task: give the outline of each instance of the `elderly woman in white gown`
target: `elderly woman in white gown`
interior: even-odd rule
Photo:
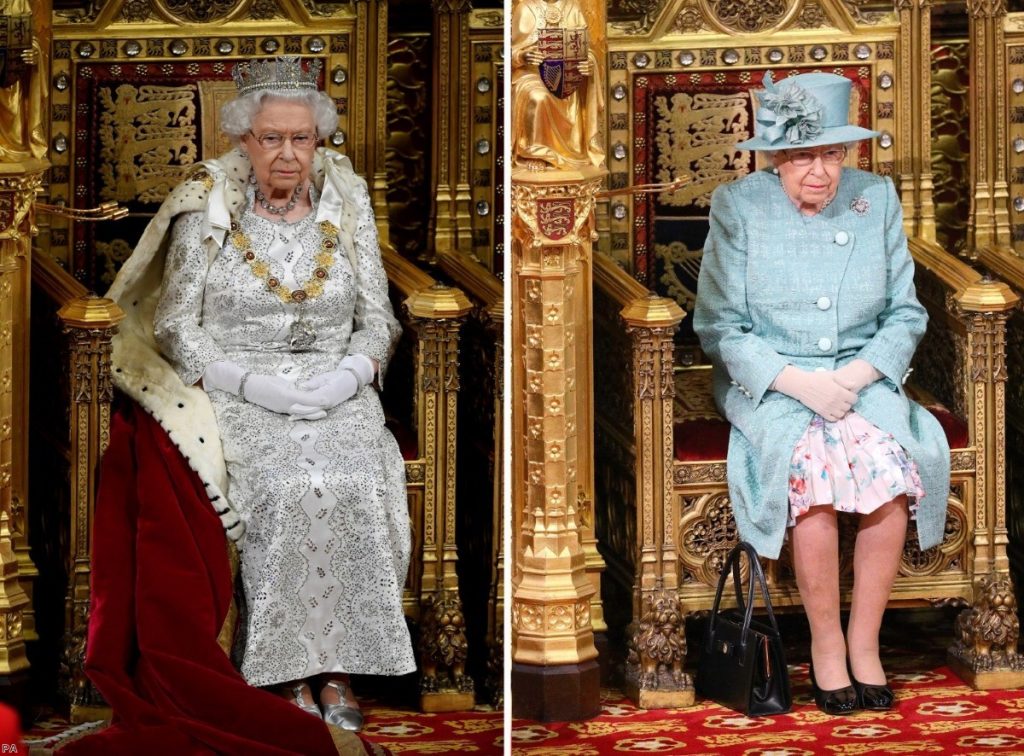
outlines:
[[[239,64],[234,73],[240,96],[222,109],[222,128],[239,146],[222,157],[206,162],[170,195],[111,291],[117,299],[135,299],[143,325],[151,312],[153,344],[146,344],[146,328],[128,323],[114,354],[120,385],[159,419],[204,481],[228,533],[239,545],[248,619],[242,674],[251,685],[275,688],[306,710],[346,729],[359,730],[363,718],[348,686],[348,673],[399,675],[416,669],[400,599],[411,549],[403,461],[395,440],[386,429],[377,389],[400,329],[390,307],[367,186],[342,155],[316,146],[338,126],[334,102],[317,89],[318,62],[305,69],[296,58]],[[194,385],[206,392],[215,422],[201,438],[195,429],[206,409]],[[177,396],[187,397],[195,418],[184,425],[174,417]],[[163,262],[162,286],[153,282]]]

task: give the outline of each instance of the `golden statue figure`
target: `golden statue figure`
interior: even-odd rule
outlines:
[[[0,52],[6,59],[3,63],[3,74],[0,78],[0,162],[15,162],[32,158],[43,159],[47,150],[46,134],[43,121],[47,106],[46,57],[43,51],[43,41],[49,39],[50,21],[42,3],[31,6],[27,0],[0,0],[0,16],[7,16],[7,38],[0,41],[3,48]]]
[[[587,166],[600,167],[604,161],[604,149],[601,143],[600,120],[603,109],[602,90],[594,75],[598,73],[598,60],[589,43],[587,18],[578,0],[521,0],[514,8],[511,27],[512,65],[511,95],[512,99],[511,146],[514,167],[524,167],[536,170],[581,168]]]

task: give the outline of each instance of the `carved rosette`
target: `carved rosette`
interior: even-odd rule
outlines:
[[[956,559],[966,560],[966,548],[969,526],[966,508],[959,494],[952,490],[949,496],[943,542],[939,545],[924,551],[920,549],[916,538],[911,536],[914,526],[910,523],[899,567],[899,575],[905,577],[923,577],[936,574],[945,569]]]

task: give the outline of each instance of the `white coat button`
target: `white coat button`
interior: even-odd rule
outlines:
[[[828,351],[832,348],[832,343],[830,339],[826,337],[824,337],[818,340],[818,346],[821,351]]]
[[[816,306],[821,310],[828,310],[831,305],[831,300],[827,297],[823,296],[818,298],[816,302]]]
[[[843,246],[848,243],[850,238],[848,233],[844,231],[838,231],[835,236],[834,240],[837,245]]]

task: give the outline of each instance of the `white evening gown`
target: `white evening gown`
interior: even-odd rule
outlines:
[[[240,565],[248,610],[247,640],[241,672],[249,683],[261,687],[330,672],[396,675],[415,671],[415,661],[400,602],[411,549],[403,461],[396,441],[386,428],[377,391],[369,385],[318,421],[294,421],[222,391],[211,391],[229,477],[229,499],[247,526]],[[166,260],[163,288],[154,320],[156,340],[187,386],[196,383],[209,362],[226,358],[251,371],[302,380],[335,367],[347,353],[360,353],[379,361],[383,370],[400,329],[390,307],[369,197],[361,193],[355,239],[358,281],[346,254],[338,247],[322,294],[303,303],[301,317],[314,328],[317,338],[311,351],[293,353],[289,348],[290,327],[297,315],[297,305],[283,303],[250,269],[228,234],[223,248],[209,266],[201,242],[202,213],[183,214],[174,225]],[[310,279],[323,238],[314,212],[296,223],[282,224],[254,214],[252,186],[240,223],[259,259],[270,263],[271,274],[294,290]]]

